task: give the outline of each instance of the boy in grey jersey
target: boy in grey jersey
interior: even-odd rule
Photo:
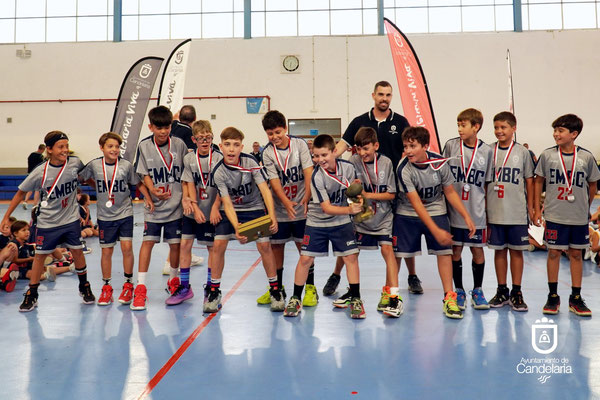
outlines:
[[[269,139],[269,143],[262,152],[262,162],[265,167],[273,194],[275,210],[278,222],[278,230],[271,238],[271,243],[276,263],[278,282],[282,288],[285,243],[293,240],[299,252],[305,229],[307,208],[310,197],[310,178],[314,169],[307,143],[302,139],[287,135],[287,127],[285,115],[276,110],[271,110],[265,114],[262,120],[262,126]],[[316,306],[318,302],[318,297],[314,281],[314,266],[310,266],[305,295],[303,299],[303,306]],[[270,300],[269,291],[257,299],[258,304],[268,304]]]
[[[268,187],[263,169],[252,155],[242,153],[244,134],[234,127],[229,127],[222,130],[220,146],[223,154],[223,160],[215,167],[213,179],[218,190],[221,201],[224,217],[215,228],[215,235],[213,252],[214,260],[212,267],[211,286],[207,301],[204,305],[204,312],[217,313],[221,307],[221,293],[220,288],[221,278],[225,260],[225,253],[229,240],[234,238],[243,244],[247,242],[248,238],[239,234],[239,224],[265,216],[265,206],[271,220],[270,233],[277,233],[278,225],[273,204],[273,199]],[[285,304],[284,293],[278,283],[274,257],[268,237],[261,237],[256,242],[256,246],[262,258],[262,262],[269,282],[270,289],[271,311],[283,311]]]
[[[424,127],[409,127],[402,133],[406,157],[401,160],[397,168],[398,189],[399,197],[394,218],[393,237],[396,257],[412,257],[421,254],[421,235],[425,236],[429,253],[437,256],[438,268],[444,292],[443,311],[448,318],[462,318],[463,314],[457,303],[457,295],[452,289],[452,281],[451,244],[453,243],[448,220],[445,197],[449,204],[457,210],[464,220],[471,237],[476,231],[473,221],[453,188],[453,178],[445,159],[438,154],[427,151],[430,139],[429,132]]]
[[[113,291],[111,283],[112,256],[117,240],[120,241],[123,258],[123,265],[125,282],[118,300],[121,304],[130,304],[133,296],[133,285],[132,280],[134,259],[132,246],[133,228],[133,209],[131,199],[130,185],[136,185],[143,195],[147,208],[153,207],[149,194],[146,188],[141,182],[132,165],[129,161],[119,158],[120,148],[123,139],[116,133],[110,132],[101,135],[99,141],[100,148],[104,155],[89,162],[80,173],[80,178],[95,188],[97,195],[97,212],[100,246],[102,250],[101,262],[103,285],[101,294],[98,300],[98,305],[108,305],[113,302]]]
[[[164,230],[164,240],[169,244],[170,278],[167,283],[167,290],[171,295],[179,285],[178,271],[181,234],[182,201],[181,176],[183,169],[183,159],[187,152],[187,147],[181,139],[169,136],[172,122],[172,113],[167,107],[159,106],[150,110],[148,114],[150,122],[148,126],[153,135],[142,140],[138,146],[136,165],[136,170],[150,194],[154,209],[145,208],[143,241],[140,251],[139,260],[138,283],[134,292],[134,299],[130,306],[131,310],[146,310],[146,291],[145,281],[151,258],[151,253],[155,243],[160,241],[162,231]]]
[[[41,190],[41,199],[37,221],[36,242],[36,252],[33,262],[29,288],[25,295],[19,310],[25,312],[33,310],[37,305],[39,281],[44,268],[44,261],[47,255],[53,252],[57,246],[64,243],[72,252],[79,281],[79,291],[85,304],[92,304],[96,301],[87,278],[87,271],[85,258],[82,250],[83,246],[80,239],[81,230],[79,220],[79,213],[77,200],[78,173],[83,167],[82,162],[76,157],[69,157],[69,144],[67,135],[59,131],[52,131],[47,134],[44,139],[49,160],[35,168],[20,185],[7,210],[0,225],[5,226],[9,221],[10,215],[21,202],[27,192]]]
[[[380,246],[382,256],[386,264],[386,282],[382,289],[381,299],[377,306],[377,310],[389,316],[398,317],[403,313],[402,299],[399,294],[398,279],[399,265],[395,258],[392,243],[392,229],[393,221],[392,202],[396,195],[396,180],[391,160],[384,155],[378,153],[379,145],[376,131],[370,127],[362,127],[357,132],[354,138],[354,142],[357,147],[357,154],[350,156],[350,162],[354,165],[358,179],[363,186],[362,196],[370,201],[370,206],[373,213],[372,217],[362,222],[354,222],[357,244],[360,250],[366,249],[377,250]]]
[[[327,256],[330,241],[336,256],[342,256],[347,266],[347,274],[350,290],[347,297],[341,297],[332,303],[337,307],[342,308],[350,307],[351,318],[362,318],[366,316],[360,294],[360,282],[358,260],[358,250],[355,240],[353,227],[349,216],[356,214],[362,210],[362,197],[359,203],[347,203],[346,188],[357,178],[355,169],[351,163],[335,158],[335,140],[329,135],[320,135],[314,140],[313,151],[319,162],[311,177],[311,187],[312,199],[308,206],[307,221],[302,245],[300,258],[296,267],[294,283],[294,292],[284,312],[286,317],[296,317],[302,310],[301,296],[308,273],[309,267],[313,264],[315,256]]]
[[[490,307],[497,308],[509,303],[514,311],[527,311],[528,307],[524,301],[521,289],[523,270],[523,250],[528,249],[528,216],[533,217],[533,160],[528,150],[523,146],[513,141],[516,128],[516,118],[511,112],[501,112],[494,117],[494,133],[498,140],[493,146],[493,162],[494,182],[487,187],[488,247],[495,250],[494,262],[498,286],[495,296],[489,301]],[[510,266],[513,287],[509,294],[507,283],[508,259],[508,252],[510,252]]]
[[[485,298],[482,288],[485,262],[483,248],[486,242],[486,230],[487,226],[485,202],[486,186],[488,182],[492,181],[492,149],[476,137],[483,124],[483,114],[478,110],[470,108],[463,111],[457,117],[457,122],[459,137],[450,140],[444,145],[443,156],[449,158],[448,163],[455,179],[454,188],[459,195],[464,205],[475,224],[477,231],[472,237],[468,237],[466,226],[459,214],[452,207],[449,211],[450,226],[453,237],[453,278],[456,289],[458,307],[464,310],[466,295],[462,280],[462,264],[461,255],[463,246],[468,246],[472,252],[473,288],[471,292],[472,302],[475,309],[489,309],[489,305]]]
[[[597,190],[597,182],[600,178],[600,174],[596,161],[590,152],[573,144],[583,128],[583,121],[574,114],[567,114],[558,118],[552,123],[554,139],[557,145],[542,152],[535,170],[534,224],[541,226],[541,213],[540,200],[544,181],[546,185],[544,205],[544,218],[546,222],[544,241],[549,250],[547,263],[549,294],[543,310],[544,314],[558,314],[560,305],[560,298],[557,293],[559,265],[561,252],[567,250],[569,255],[572,285],[572,292],[569,298],[569,310],[580,316],[591,316],[591,312],[581,296],[582,270],[582,249],[589,247],[589,232],[588,227],[590,207]]]
[[[213,253],[213,244],[216,224],[221,221],[220,206],[217,190],[213,177],[213,171],[223,158],[222,154],[212,148],[213,135],[210,121],[200,120],[193,123],[192,128],[192,141],[198,146],[195,151],[187,154],[184,159],[184,170],[182,178],[184,216],[183,221],[180,257],[180,286],[172,296],[165,301],[169,305],[175,305],[193,297],[193,292],[189,283],[190,267],[192,259],[192,246],[195,238],[201,244],[206,245],[208,250],[208,274],[204,300],[207,301],[214,258]]]

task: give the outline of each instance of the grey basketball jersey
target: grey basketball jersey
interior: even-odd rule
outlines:
[[[577,158],[573,173],[573,161],[574,153],[570,154],[562,153],[567,173],[567,177],[564,173],[561,160],[558,153],[558,146],[554,146],[543,151],[540,156],[534,173],[546,179],[546,194],[544,204],[544,218],[548,221],[556,223],[572,225],[584,225],[588,223],[589,205],[589,183],[600,180],[600,173],[594,157],[588,150],[576,146]],[[573,202],[568,202],[568,183],[573,175],[572,195],[575,197]]]
[[[183,159],[187,152],[187,147],[183,141],[176,137],[171,137],[170,140],[171,145],[170,152],[168,142],[161,146],[156,146],[153,136],[149,136],[141,141],[138,146],[136,165],[136,171],[143,179],[143,176],[149,176],[152,180],[154,187],[162,191],[172,193],[169,198],[162,200],[152,197],[155,207],[154,213],[150,213],[148,209],[145,209],[145,221],[150,222],[161,223],[173,221],[182,217],[182,209],[181,202],[182,198],[181,177],[183,170]],[[172,168],[169,172],[169,166]],[[172,178],[173,182],[169,182]]]
[[[452,138],[445,145],[442,156],[451,158],[448,162],[451,171],[454,177],[454,188],[461,199],[467,211],[471,217],[477,229],[487,228],[485,200],[485,183],[493,181],[493,152],[490,146],[478,139],[477,150],[475,159],[471,162],[475,148],[464,145],[464,153],[461,160],[461,142],[460,138]],[[450,225],[453,227],[467,229],[467,226],[462,216],[451,206],[449,212]],[[467,177],[464,177],[470,165],[471,167]],[[469,186],[469,191],[464,190],[466,184]]]
[[[63,169],[63,165],[56,166],[46,162],[39,165],[33,170],[19,186],[19,190],[26,192],[31,191],[41,191],[41,202],[47,201],[47,206],[40,205],[37,221],[38,228],[52,228],[68,224],[73,222],[79,220],[79,206],[77,202],[78,174],[80,170],[84,167],[79,157],[69,156]],[[50,195],[48,194],[60,173],[62,169],[62,173]],[[42,182],[45,168],[46,172],[45,180]]]
[[[489,223],[507,225],[528,225],[528,218],[525,179],[533,177],[533,161],[528,150],[520,144],[515,143],[508,154],[509,147],[503,148],[494,143],[491,147],[496,154],[493,172],[493,182],[488,185],[487,192],[487,215]]]
[[[350,215],[331,215],[324,212],[321,207],[321,202],[328,201],[334,206],[347,207],[348,205],[346,194],[346,189],[353,180],[357,178],[356,172],[354,167],[350,162],[337,158],[336,163],[337,168],[335,172],[327,172],[319,165],[315,167],[311,179],[311,200],[308,206],[307,221],[306,225],[326,227],[342,225],[351,222]]]
[[[207,155],[198,155],[197,150],[187,154],[184,158],[184,170],[181,181],[194,183],[196,190],[196,197],[198,202],[198,206],[207,219],[209,218],[211,209],[215,200],[217,193],[217,189],[213,177],[213,173],[216,166],[223,158],[222,152],[217,151],[213,151]],[[193,213],[185,216],[194,219]],[[200,174],[199,163],[202,170],[202,179]]]
[[[267,172],[268,180],[280,179],[283,190],[289,200],[298,203],[295,208],[296,212],[296,221],[306,219],[301,201],[305,195],[305,178],[303,170],[314,166],[307,143],[303,139],[290,136],[290,143],[288,147],[284,149],[278,149],[271,143],[267,144],[262,153],[262,160]],[[282,222],[287,221],[291,221],[283,204],[277,196],[273,195],[277,220]],[[286,168],[285,172],[282,170]]]
[[[407,157],[403,157],[399,163],[397,168],[398,190],[398,195],[395,214],[419,217],[405,194],[412,192],[416,192],[419,196],[425,208],[430,216],[446,215],[447,211],[443,188],[452,185],[454,181],[448,163],[423,166],[416,165],[410,162]],[[427,155],[429,160],[442,158],[439,154],[427,151]]]
[[[364,190],[371,193],[375,192],[380,193],[397,193],[396,182],[391,160],[383,154],[376,154],[377,163],[373,162],[363,163],[362,158],[357,154],[351,156],[349,161],[354,165],[358,178],[363,184]],[[371,200],[371,206],[374,212],[373,217],[361,223],[355,223],[355,228],[357,232],[376,235],[382,235],[391,234],[392,230],[393,217],[392,208],[392,201],[379,201]],[[375,173],[375,167],[377,167],[377,173]]]
[[[265,206],[257,185],[267,181],[267,177],[263,168],[259,166],[255,158],[249,154],[240,153],[240,164],[236,166],[225,164],[223,159],[216,165],[213,178],[216,186],[221,197],[230,197],[236,211],[241,211],[264,210]]]

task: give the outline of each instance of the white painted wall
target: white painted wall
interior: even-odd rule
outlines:
[[[557,116],[570,112],[578,114],[584,120],[584,129],[578,143],[600,156],[600,115],[598,108],[600,57],[600,30],[581,31],[471,34],[434,34],[409,36],[421,60],[428,82],[442,142],[456,135],[456,114],[463,109],[471,106],[481,109],[486,117],[480,138],[489,142],[494,140],[491,120],[494,114],[508,108],[506,50],[510,48],[512,57],[519,142],[529,142],[536,153],[553,144],[551,123]],[[391,81],[397,94],[396,81],[386,36],[363,37],[267,38],[247,40],[199,40],[193,42],[185,93],[190,96],[269,95],[272,100],[271,107],[280,110],[289,118],[341,117],[343,130],[351,118],[373,106],[370,95],[374,82],[384,79]],[[167,57],[178,41],[32,44],[27,46],[33,53],[31,59],[21,60],[14,55],[19,45],[0,45],[0,100],[95,98],[116,98],[124,75],[135,60],[148,55]],[[110,127],[114,106],[113,102],[86,102],[82,103],[56,103],[0,104],[0,134],[4,144],[0,149],[0,168],[24,167],[27,155],[34,150],[48,131],[58,129],[70,135],[72,147],[85,162],[98,155],[97,138]],[[245,100],[204,100],[189,102],[196,106],[200,118],[218,117],[212,122],[215,136],[226,126],[235,125],[246,134],[246,151],[253,141],[267,142],[260,124],[261,115],[246,115]],[[280,74],[279,61],[282,54],[299,54],[302,62],[300,74]],[[394,110],[401,111],[400,99],[396,97],[391,105]],[[314,93],[313,88],[313,43],[314,47]]]

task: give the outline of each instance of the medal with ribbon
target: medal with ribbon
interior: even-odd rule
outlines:
[[[163,163],[167,170],[167,177],[168,182],[172,183],[174,182],[174,178],[171,171],[172,171],[174,157],[170,150],[171,146],[171,140],[169,136],[168,140],[168,144],[167,151],[170,157],[170,162],[167,164],[166,160],[159,148],[159,147],[154,139],[154,141],[155,147]]]
[[[275,145],[273,145],[273,149],[275,157],[276,160],[280,168],[281,168],[285,177],[289,160],[289,159],[292,153],[292,142],[291,138],[288,137],[289,141],[289,151],[286,157],[283,166],[281,163],[279,159],[277,149]]]
[[[465,167],[464,144],[464,142],[460,139],[460,146],[461,164],[464,175],[464,182],[463,191],[467,193],[470,191],[471,187],[467,182],[475,159],[478,148],[479,142],[477,141],[474,148],[471,159],[466,170]]]
[[[574,180],[575,175],[575,171],[577,156],[577,146],[575,146],[573,155],[571,173],[570,178],[567,172],[566,166],[561,149],[558,146],[558,153],[564,175],[567,182],[567,201],[571,203],[575,202],[575,197],[572,192],[572,188]]]
[[[50,188],[50,190],[46,191],[46,197],[48,200],[45,200],[41,201],[40,206],[43,207],[47,207],[48,205],[48,201],[50,197],[62,175],[64,171],[68,161],[68,159],[62,166],[57,176],[52,184]],[[44,169],[42,179],[42,188],[46,187],[45,186],[45,182],[47,177],[47,172],[50,161],[47,161],[45,167],[44,165]]]
[[[114,200],[112,196],[115,180],[116,175],[118,168],[118,157],[114,165],[114,168],[110,184],[107,178],[106,169],[106,161],[104,157],[102,159],[103,175],[105,183],[108,188],[108,199],[105,205],[106,205],[107,208],[111,208]]]
[[[342,176],[343,181],[337,178],[338,175],[339,177],[338,170],[338,164],[336,160],[335,171],[333,176],[327,169],[323,168],[322,169],[328,177],[346,188],[348,188],[350,185],[349,181],[346,178]]]
[[[202,201],[208,197],[204,189],[206,189],[210,178],[211,169],[213,152],[211,147],[209,151],[208,162],[208,177],[205,181],[201,164],[201,158],[198,148],[196,154],[196,159],[203,190],[200,191],[200,197]]]
[[[368,180],[373,192],[376,193],[378,192],[378,165],[377,154],[375,154],[374,162],[373,160],[374,165],[375,185],[373,185],[373,181],[372,181],[367,168],[366,164],[362,158],[361,159],[362,165],[365,172],[365,174]]]
[[[511,143],[504,158],[501,168],[497,168],[497,157],[499,146],[499,142],[497,142],[495,147],[494,154],[495,181],[494,190],[494,191],[498,191],[500,190],[499,181],[499,177],[509,158],[509,156],[514,146],[515,142],[511,140]]]

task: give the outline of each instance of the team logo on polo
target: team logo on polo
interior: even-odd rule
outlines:
[[[541,354],[547,354],[551,353],[556,349],[558,344],[557,337],[557,326],[552,319],[548,319],[544,317],[540,320],[536,320],[535,324],[532,325],[531,330],[531,343],[534,350]]]
[[[152,70],[152,66],[149,64],[144,64],[141,68],[139,73],[140,77],[144,79],[148,78]]]
[[[396,125],[391,125],[390,129],[390,133],[393,134],[397,133],[397,129]]]

